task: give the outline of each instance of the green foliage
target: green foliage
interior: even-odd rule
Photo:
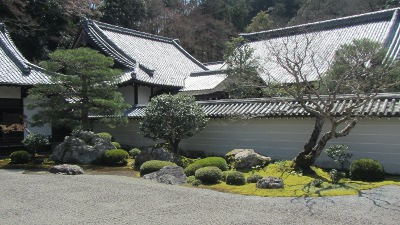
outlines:
[[[315,179],[311,182],[311,186],[316,187],[322,187],[322,185],[324,181],[321,179]]]
[[[383,166],[377,161],[372,159],[362,158],[364,159],[359,159],[352,162],[350,166],[350,177],[352,180],[371,181],[381,181],[385,179],[385,174]]]
[[[226,180],[226,178],[228,174],[230,171],[224,171],[222,172],[222,176],[221,180],[225,182]]]
[[[11,163],[20,164],[25,164],[29,162],[31,158],[30,154],[26,151],[22,150],[18,151],[15,151],[10,154]]]
[[[116,149],[121,149],[121,145],[117,142],[111,142],[113,146],[115,146]]]
[[[112,135],[106,132],[100,132],[102,133],[97,133],[97,134],[100,138],[104,138],[103,139],[111,142],[113,138],[112,139]]]
[[[259,174],[253,174],[248,177],[247,178],[247,183],[257,183],[257,181],[263,178],[263,176]]]
[[[192,164],[196,161],[198,160],[196,159],[189,158],[179,155],[175,156],[174,155],[173,162],[175,163],[179,166],[183,168],[187,168],[190,164]]]
[[[245,31],[249,33],[254,32],[263,31],[268,30],[272,28],[272,22],[269,17],[269,16],[265,11],[261,11],[252,19],[250,24],[245,28]]]
[[[400,77],[399,72],[400,68],[398,63],[385,62],[385,58],[387,50],[382,47],[381,43],[366,39],[358,39],[349,44],[344,44],[335,52],[335,56],[333,62],[326,75],[321,82],[321,93],[328,94],[365,94],[379,92],[399,90],[399,83]]]
[[[127,165],[128,160],[129,156],[128,152],[122,149],[113,149],[105,152],[104,157],[104,161],[107,165],[112,166],[123,166]]]
[[[262,91],[261,87],[264,83],[262,79],[259,77],[258,70],[260,66],[258,62],[257,58],[254,57],[254,49],[250,48],[249,44],[246,44],[244,38],[240,37],[238,38],[232,38],[231,41],[227,42],[225,46],[225,52],[224,59],[227,66],[227,73],[228,77],[226,86],[226,90],[229,94],[231,98],[239,98],[262,97]]]
[[[336,163],[340,164],[341,165],[341,169],[344,170],[345,168],[345,164],[349,162],[349,160],[353,155],[353,154],[348,152],[349,146],[347,145],[330,145],[325,151],[329,158],[330,157]]]
[[[334,184],[338,184],[341,179],[345,177],[345,174],[342,172],[337,171],[336,169],[332,169],[329,174],[330,178],[331,178],[331,182]]]
[[[243,173],[238,171],[230,171],[227,173],[226,180],[226,184],[233,185],[244,185],[246,182],[246,180]]]
[[[189,184],[193,183],[195,180],[196,179],[195,176],[191,176],[187,177],[186,183],[187,182]]]
[[[195,175],[196,179],[200,180],[204,183],[209,184],[214,184],[218,182],[222,179],[222,172],[220,168],[212,166],[208,166],[210,167],[204,167],[197,170],[196,169]]]
[[[101,21],[115,25],[118,25],[127,28],[133,29],[137,29],[140,23],[145,17],[147,12],[146,5],[145,1],[131,0],[117,0],[119,1],[111,0],[104,0],[100,7],[100,10],[102,13]]]
[[[184,171],[187,176],[190,176],[195,174],[196,170],[197,170],[204,167],[208,167],[212,166],[213,167],[217,167],[223,171],[226,171],[228,168],[227,162],[221,157],[210,157],[202,159],[196,161],[188,166]]]
[[[133,158],[137,158],[135,157],[141,153],[141,150],[137,148],[134,148],[130,150],[129,153],[130,157]]]
[[[199,186],[203,184],[203,182],[201,180],[197,179],[196,179],[191,183],[193,187],[194,186]]]
[[[167,166],[176,166],[176,164],[171,162],[156,160],[151,160],[144,163],[140,166],[140,174],[141,176],[158,171],[164,167]]]
[[[30,151],[35,154],[37,151],[44,150],[41,148],[43,148],[48,145],[50,145],[50,143],[47,137],[46,138],[43,134],[37,133],[38,134],[31,133],[27,135],[22,142],[25,147]]]
[[[179,149],[179,144],[181,140],[192,136],[204,128],[208,121],[205,114],[200,106],[195,101],[194,97],[182,94],[174,95],[167,95],[165,94],[154,97],[147,107],[145,115],[142,122],[140,124],[140,132],[144,137],[156,140],[162,139],[168,142],[171,146],[174,153],[177,153]]]
[[[87,48],[77,48],[79,49],[57,50],[49,55],[50,60],[40,63],[40,65],[52,72],[50,78],[53,84],[38,84],[29,90],[29,98],[35,100],[33,104],[27,105],[29,109],[38,109],[38,113],[33,116],[33,126],[39,126],[49,123],[57,127],[66,127],[74,129],[79,128],[86,130],[90,129],[89,118],[89,114],[98,115],[108,115],[99,119],[99,123],[112,127],[119,124],[128,122],[126,117],[120,117],[123,110],[127,109],[129,105],[125,104],[121,93],[117,91],[117,87],[116,82],[122,71],[111,68],[114,63],[112,58],[104,56],[97,51]]]

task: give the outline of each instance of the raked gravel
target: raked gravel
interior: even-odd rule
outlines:
[[[208,190],[161,184],[143,179],[122,176],[100,175],[84,175],[70,176],[45,173],[23,174],[22,171],[0,170],[0,225],[17,224],[147,224],[157,225],[174,224],[301,224],[400,224],[400,186],[388,186],[363,192],[358,196],[325,197],[315,198],[259,197],[237,195]]]

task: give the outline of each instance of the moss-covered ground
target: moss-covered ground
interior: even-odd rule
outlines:
[[[354,195],[358,195],[360,191],[379,187],[387,185],[400,185],[400,176],[387,176],[385,181],[377,182],[371,182],[353,181],[349,179],[343,179],[337,184],[333,184],[330,182],[329,173],[320,168],[312,167],[313,172],[305,174],[300,172],[296,172],[290,171],[290,162],[286,162],[284,167],[282,164],[271,164],[263,169],[247,171],[243,171],[247,177],[254,173],[260,174],[265,177],[267,176],[280,177],[284,180],[284,189],[257,189],[255,183],[246,184],[241,186],[228,185],[224,182],[212,185],[201,185],[200,188],[210,189],[219,191],[245,195],[264,196],[287,197],[293,197],[308,196],[312,197],[325,196]],[[320,187],[315,187],[310,183],[315,179],[320,179],[324,181]]]

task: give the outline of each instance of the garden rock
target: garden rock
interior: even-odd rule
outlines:
[[[66,163],[76,163],[89,164],[100,161],[104,155],[105,151],[112,149],[115,149],[111,142],[99,137],[92,132],[88,131],[78,131],[69,136],[65,137],[64,141],[56,147],[51,157],[52,160],[54,161]]]
[[[67,164],[62,164],[64,165],[58,165],[54,166],[49,169],[49,172],[57,174],[70,175],[77,175],[82,174],[84,173],[82,168],[80,166]]]
[[[135,169],[140,168],[140,166],[144,163],[148,161],[153,160],[169,161],[172,159],[172,155],[171,154],[166,148],[160,147],[149,147],[144,149],[143,149],[140,154],[136,156],[134,166]]]
[[[230,160],[234,160],[234,168],[239,169],[250,169],[255,166],[260,165],[266,165],[270,163],[271,163],[272,159],[271,158],[257,153],[252,149],[236,149],[231,151],[225,155],[226,159]]]
[[[258,188],[265,189],[277,189],[282,188],[284,187],[283,180],[282,178],[270,177],[266,177],[257,181],[256,187]]]
[[[159,170],[159,171],[144,175],[143,178],[146,179],[154,180],[160,183],[176,185],[177,184],[181,184],[186,183],[187,178],[184,172],[182,167],[176,166],[166,166]]]

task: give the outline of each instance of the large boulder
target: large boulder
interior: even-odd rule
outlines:
[[[186,183],[187,178],[182,167],[176,166],[165,166],[160,170],[143,176],[144,179],[148,179],[156,181],[160,183],[176,185],[177,184],[181,184]]]
[[[101,138],[94,133],[89,131],[76,131],[70,136],[65,137],[64,141],[55,148],[51,157],[52,161],[67,163],[76,163],[89,164],[100,161],[104,155],[105,151],[115,148],[110,141]]]
[[[77,175],[82,174],[84,173],[82,168],[80,166],[74,165],[64,164],[62,165],[58,165],[54,166],[49,169],[49,172],[57,174],[70,175]]]
[[[228,162],[233,162],[234,168],[239,169],[250,169],[255,166],[259,165],[260,166],[264,166],[269,164],[272,160],[271,158],[257,153],[252,149],[236,149],[227,153],[225,156]]]
[[[152,146],[154,147],[149,147],[142,150],[139,155],[136,156],[134,166],[135,169],[139,169],[141,165],[145,162],[152,160],[170,161],[172,158],[172,154],[166,148],[157,146]]]
[[[284,188],[283,178],[270,177],[266,177],[257,181],[256,186],[257,188],[266,189],[277,189]]]

